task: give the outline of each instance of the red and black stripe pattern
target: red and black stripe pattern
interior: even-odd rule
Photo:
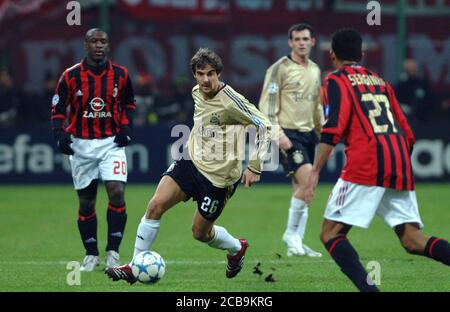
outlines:
[[[346,145],[347,162],[341,176],[344,180],[365,185],[373,185],[400,190],[414,190],[414,183],[410,157],[410,151],[415,139],[413,134],[401,110],[391,86],[376,74],[360,66],[344,66],[339,70],[327,76],[324,83],[326,90],[326,96],[329,106],[329,115],[323,130],[321,142],[334,145],[343,139]]]
[[[108,61],[100,68],[91,66],[85,60],[64,71],[58,83],[52,103],[52,120],[58,119],[67,121],[66,131],[79,138],[88,139],[98,139],[113,136],[124,126],[129,126],[132,121],[130,117],[135,109],[135,103],[133,87],[126,68]]]

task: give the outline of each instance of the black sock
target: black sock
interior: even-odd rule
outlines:
[[[79,230],[83,244],[86,250],[86,255],[93,255],[98,256],[99,254],[97,243],[97,220],[96,213],[95,210],[92,214],[85,216],[79,214],[78,225]]]
[[[119,246],[121,242],[123,236],[127,218],[126,207],[125,203],[122,207],[114,207],[110,202],[107,211],[108,233],[108,241],[106,251],[110,250],[119,251]]]
[[[357,253],[345,236],[338,236],[328,241],[325,246],[331,256],[335,261],[341,269],[341,270],[355,285],[360,291],[365,292],[376,292],[380,290],[376,287],[373,283],[359,260],[359,257]],[[368,281],[372,282],[372,285],[369,285]]]
[[[450,246],[449,242],[442,238],[431,237],[428,241],[425,248],[424,254],[425,256],[441,262],[449,266],[450,266]]]

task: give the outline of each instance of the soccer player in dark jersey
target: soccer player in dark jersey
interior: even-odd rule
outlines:
[[[331,256],[341,269],[360,291],[379,291],[360,262],[358,254],[352,246],[346,236],[352,226],[367,228],[376,213],[395,231],[407,253],[426,256],[450,266],[450,247],[449,242],[441,238],[425,236],[421,230],[423,226],[418,209],[410,157],[415,139],[412,131],[401,109],[390,84],[375,73],[358,64],[362,57],[362,40],[359,33],[351,29],[340,29],[333,35],[330,56],[334,66],[337,70],[329,74],[324,80],[325,90],[325,101],[329,106],[329,114],[321,134],[321,141],[306,189],[306,200],[311,202],[321,169],[326,162],[335,145],[343,140],[346,147],[346,164],[328,200],[321,232],[321,239]]]
[[[119,246],[122,239],[127,218],[124,195],[127,178],[127,164],[125,150],[131,139],[132,122],[135,109],[134,93],[127,69],[108,60],[109,44],[107,33],[95,27],[86,33],[84,44],[86,52],[86,58],[63,72],[59,80],[52,102],[52,112],[51,116],[52,130],[59,149],[63,154],[69,155],[74,185],[79,197],[79,211],[78,226],[86,252],[81,271],[94,271],[99,262],[99,253],[97,243],[97,220],[95,208],[98,183],[99,177],[104,181],[109,200],[107,212],[108,238],[106,249],[106,267],[113,267],[119,265]]]

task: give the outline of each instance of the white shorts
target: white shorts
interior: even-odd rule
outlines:
[[[423,225],[419,214],[417,201],[415,191],[398,191],[394,189],[356,184],[339,179],[333,189],[330,195],[324,215],[324,218],[330,220],[364,228],[368,228],[375,214],[379,215],[391,228],[404,223],[417,223],[422,229]]]
[[[74,185],[76,190],[84,189],[90,184],[92,180],[100,178],[104,181],[116,181],[127,182],[127,164],[125,151],[125,147],[118,147],[114,141],[115,136],[102,139],[82,139],[71,136],[72,142],[71,146],[75,153],[69,157],[72,170],[72,174]]]

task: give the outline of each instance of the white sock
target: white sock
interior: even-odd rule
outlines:
[[[239,240],[233,237],[225,228],[220,226],[214,225],[215,237],[210,241],[206,243],[211,247],[224,250],[227,250],[230,255],[233,255],[238,253],[241,248],[241,244]]]
[[[292,197],[291,200],[291,204],[289,210],[287,226],[286,233],[290,235],[294,234],[297,230],[299,223],[301,215],[301,210],[302,204],[306,203],[302,200]]]
[[[160,220],[154,220],[146,219],[144,215],[138,227],[135,243],[134,253],[133,258],[139,253],[143,251],[147,251],[150,250],[152,244],[156,238],[159,231],[160,225]]]
[[[301,209],[300,210],[300,216],[298,226],[296,232],[297,235],[301,235],[300,236],[302,239],[303,240],[305,233],[308,217],[308,207],[304,201],[301,201],[305,204],[303,204]]]

